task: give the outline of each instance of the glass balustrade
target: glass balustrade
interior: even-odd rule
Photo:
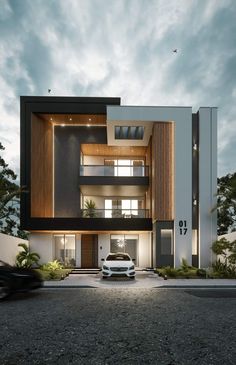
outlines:
[[[149,210],[147,209],[94,209],[90,208],[92,209],[81,209],[81,217],[86,218],[136,218],[149,218]]]
[[[123,165],[114,165],[110,166],[104,165],[81,165],[80,168],[80,175],[83,176],[116,176],[137,177],[148,176],[148,166],[137,166],[129,165],[131,166]]]

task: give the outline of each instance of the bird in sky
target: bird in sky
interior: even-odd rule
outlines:
[[[177,51],[179,50],[175,49],[174,48],[173,53],[177,53]]]

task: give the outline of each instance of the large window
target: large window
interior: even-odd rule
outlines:
[[[116,218],[114,217],[121,218],[129,218],[137,216],[141,216],[142,218],[142,214],[145,214],[143,209],[142,208],[143,202],[142,200],[132,199],[114,200],[110,199],[105,199],[105,218]]]
[[[144,160],[118,159],[107,159],[103,162],[106,167],[106,174],[110,176],[145,176],[145,171]]]
[[[137,252],[138,240],[139,236],[130,234],[125,235],[119,234],[121,235],[111,235],[110,242],[110,251],[113,253],[121,252],[125,253],[124,252],[129,254],[131,258],[136,260]],[[135,263],[136,263],[137,266],[137,260]]]
[[[69,267],[73,267],[76,265],[75,256],[75,235],[69,235],[57,234],[59,235],[54,235],[55,249],[55,259],[62,263],[64,265]]]

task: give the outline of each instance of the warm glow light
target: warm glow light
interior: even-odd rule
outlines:
[[[62,127],[65,127],[65,124],[61,124]]]

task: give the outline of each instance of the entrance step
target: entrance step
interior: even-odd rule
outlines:
[[[96,274],[100,272],[100,269],[98,268],[83,269],[81,268],[76,268],[72,270],[70,274]]]

